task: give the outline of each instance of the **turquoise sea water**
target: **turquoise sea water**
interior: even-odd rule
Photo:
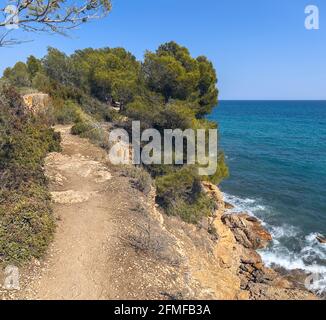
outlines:
[[[260,252],[266,263],[270,265],[276,264],[289,269],[302,269],[316,274],[319,280],[314,283],[315,288],[326,292],[326,246],[319,243],[316,239],[316,234],[322,234],[326,236],[326,101],[222,101],[209,117],[220,124],[221,145],[224,150],[230,170],[230,178],[223,182],[221,186],[227,200],[237,206],[235,211],[246,211],[260,218],[272,234],[274,239],[270,247]]]

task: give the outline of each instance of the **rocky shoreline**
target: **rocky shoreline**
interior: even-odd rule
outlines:
[[[304,285],[307,274],[300,270],[290,271],[279,269],[267,268],[264,264],[261,257],[256,250],[263,249],[267,247],[272,240],[272,236],[262,225],[258,219],[246,213],[230,213],[230,210],[234,208],[232,204],[225,203],[223,199],[223,195],[218,187],[210,183],[203,183],[205,189],[217,202],[218,208],[210,223],[215,227],[220,238],[224,236],[221,232],[222,227],[227,227],[231,232],[234,239],[230,238],[225,249],[232,253],[233,257],[230,261],[234,268],[237,269],[236,273],[240,280],[240,288],[243,292],[242,296],[252,300],[273,299],[293,299],[297,300],[318,299],[318,297],[306,289]]]

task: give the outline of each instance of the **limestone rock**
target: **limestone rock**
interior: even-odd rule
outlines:
[[[240,214],[226,214],[222,216],[222,220],[232,231],[237,241],[247,248],[256,250],[265,248],[269,243],[272,239],[272,237],[268,231],[264,229],[262,225],[259,220],[245,213]]]
[[[68,190],[69,191],[55,192],[51,192],[51,194],[52,198],[55,203],[64,204],[71,204],[82,203],[87,201],[91,198],[97,194],[97,192],[84,192],[80,191]]]
[[[49,100],[49,95],[41,93],[36,93],[32,94],[24,95],[23,98],[25,104],[28,110],[33,113],[36,113],[44,111],[48,108],[50,99]]]
[[[235,208],[236,207],[232,204],[227,202],[225,202],[225,209],[227,210],[231,210]]]

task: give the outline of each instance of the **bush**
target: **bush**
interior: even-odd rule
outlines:
[[[92,117],[83,112],[81,109],[78,109],[75,125],[71,129],[71,133],[74,135],[79,135],[80,137],[89,139],[93,143],[107,150],[109,144],[108,137],[105,131],[101,126],[99,122],[98,122]]]
[[[216,208],[216,203],[204,193],[201,186],[201,181],[197,174],[196,169],[192,167],[183,167],[183,168],[174,172],[161,177],[156,178],[157,196],[157,201],[165,210],[167,214],[179,216],[186,222],[194,223],[198,223],[202,217],[208,216],[212,214]]]
[[[5,262],[9,262],[20,263],[33,257],[38,258],[44,254],[52,238],[55,227],[55,222],[52,214],[50,196],[45,185],[37,183],[30,183],[23,186],[21,185],[18,190],[2,190],[0,193],[1,200],[0,207],[0,261]]]
[[[164,207],[169,207],[169,205],[177,199],[181,199],[185,200],[189,199],[200,190],[200,182],[194,167],[185,167],[181,169],[161,177],[156,178],[157,198],[160,204]]]
[[[150,175],[144,168],[140,167],[133,166],[129,166],[124,169],[124,174],[134,180],[134,185],[137,189],[146,194],[148,194],[151,190],[152,185],[153,185],[151,176]]]
[[[71,101],[67,101],[62,104],[57,100],[54,102],[56,102],[53,107],[53,111],[54,117],[56,122],[60,124],[69,124],[77,122],[81,119],[79,117],[80,111],[80,110],[79,106],[75,103]]]
[[[11,262],[19,264],[33,257],[39,258],[45,251],[52,238],[55,226],[54,220],[51,209],[50,196],[47,187],[47,181],[43,169],[44,158],[48,152],[60,150],[60,135],[49,128],[45,118],[37,118],[30,114],[26,113],[21,97],[11,88],[5,87],[0,90],[0,143],[1,147],[0,156],[0,177],[1,181],[0,190],[0,262]]]
[[[86,133],[94,129],[91,123],[87,122],[85,122],[79,121],[81,122],[77,122],[71,129],[71,133],[74,135],[81,135]]]
[[[203,217],[207,217],[212,215],[216,209],[216,205],[215,201],[208,196],[204,194],[200,194],[194,201],[187,202],[178,198],[175,202],[171,203],[167,209],[167,213],[171,215],[179,216],[183,220],[189,223],[197,224]]]

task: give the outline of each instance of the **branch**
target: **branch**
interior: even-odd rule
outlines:
[[[15,11],[9,12],[8,7],[0,8],[0,15],[2,11],[4,18],[2,22],[0,19],[0,29],[5,28],[9,29],[13,25],[21,28],[25,31],[36,32],[44,32],[57,33],[65,35],[67,30],[74,29],[82,24],[92,20],[103,18],[111,11],[111,0],[31,0],[20,0],[10,1],[8,0],[8,4],[15,7]],[[8,43],[11,44],[16,41],[19,43],[26,41],[20,41],[15,39],[5,40],[5,39],[9,32],[5,32],[2,36],[2,44]]]
[[[11,47],[14,45],[22,44],[23,43],[30,42],[32,41],[26,40],[20,40],[15,38],[9,37],[9,33],[10,34],[12,30],[9,30],[0,35],[0,48],[3,47]]]

